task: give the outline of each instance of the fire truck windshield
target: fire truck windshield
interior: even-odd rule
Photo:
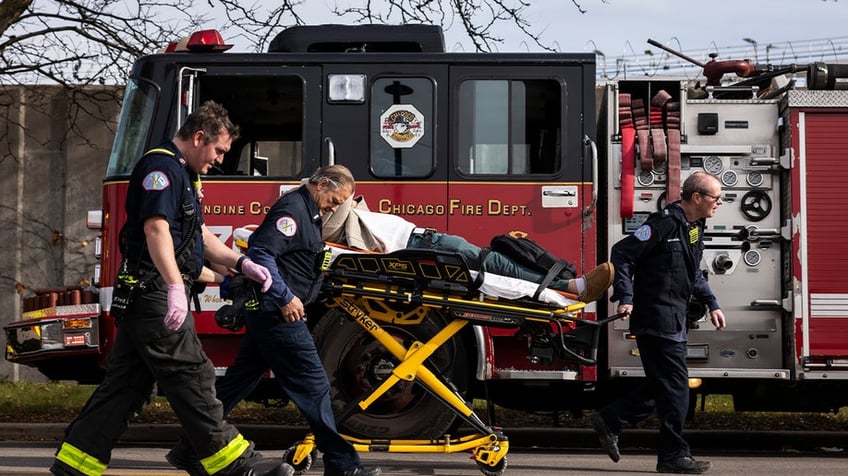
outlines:
[[[151,83],[141,79],[131,78],[128,82],[125,92],[120,119],[106,173],[106,177],[129,175],[136,159],[141,156],[148,136],[157,96],[157,88]]]

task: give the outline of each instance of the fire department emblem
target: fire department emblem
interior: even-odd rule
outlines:
[[[291,237],[295,235],[297,231],[297,224],[293,217],[285,216],[278,219],[276,223],[276,227],[278,231],[282,234],[287,237]]]
[[[147,174],[143,180],[142,183],[143,188],[148,191],[159,191],[167,189],[170,184],[169,180],[166,174],[160,171],[156,170]]]
[[[424,117],[414,106],[407,104],[397,104],[389,107],[380,117],[380,125],[381,135],[388,144],[394,148],[412,148],[420,139],[424,133]]]
[[[649,240],[652,234],[652,231],[649,225],[646,224],[641,226],[634,232],[634,236],[640,241],[645,241]]]

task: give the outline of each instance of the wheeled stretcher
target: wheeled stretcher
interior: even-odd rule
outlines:
[[[581,319],[586,303],[566,298],[555,303],[535,301],[529,298],[506,299],[483,292],[486,276],[470,271],[461,255],[449,252],[420,249],[406,249],[387,254],[338,254],[325,274],[323,288],[327,306],[341,311],[365,330],[398,361],[382,383],[356,401],[350,403],[336,417],[340,423],[356,412],[366,410],[398,383],[415,381],[464,421],[471,430],[468,434],[457,437],[446,435],[440,438],[423,440],[363,439],[343,435],[359,452],[470,453],[483,474],[492,476],[504,474],[509,441],[500,429],[485,424],[450,383],[432,371],[424,364],[431,355],[469,324],[513,328],[520,328],[530,323],[549,327],[558,338],[557,351],[583,365],[595,365],[600,329],[617,315],[601,322]],[[448,318],[446,325],[426,342],[415,341],[405,347],[380,325],[414,325],[426,319],[431,309],[437,309]],[[311,467],[316,445],[312,435],[308,435],[289,449],[284,457],[301,475]],[[397,307],[416,311],[396,312]]]

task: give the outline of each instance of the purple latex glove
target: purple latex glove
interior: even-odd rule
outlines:
[[[266,292],[270,287],[272,283],[271,275],[268,269],[261,265],[255,263],[251,260],[245,260],[241,267],[241,272],[250,279],[262,284],[261,291]]]
[[[177,284],[169,284],[167,298],[167,312],[164,321],[164,325],[169,329],[176,331],[181,327],[186,318],[188,311],[188,304],[185,285],[182,283]]]

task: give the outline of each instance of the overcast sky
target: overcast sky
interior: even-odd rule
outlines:
[[[751,48],[748,56],[754,57],[753,44],[742,39],[747,38],[757,42],[761,61],[767,45],[790,42],[795,50],[807,48],[810,40],[833,40],[832,48],[843,49],[848,42],[848,0],[722,0],[702,1],[680,0],[577,0],[587,13],[580,14],[570,0],[531,0],[525,15],[545,42],[564,51],[601,51],[609,58],[640,54],[650,47],[646,41],[650,38],[680,51],[715,50],[730,46]],[[343,22],[330,15],[328,5],[360,2],[341,0],[309,0],[304,8],[304,19],[310,23],[338,23]],[[503,27],[496,32],[506,39],[499,48],[501,52],[535,50],[516,29]],[[461,28],[452,25],[446,32],[446,45],[449,50],[473,51],[470,42],[462,36]],[[779,51],[775,45],[768,50],[773,59]]]

